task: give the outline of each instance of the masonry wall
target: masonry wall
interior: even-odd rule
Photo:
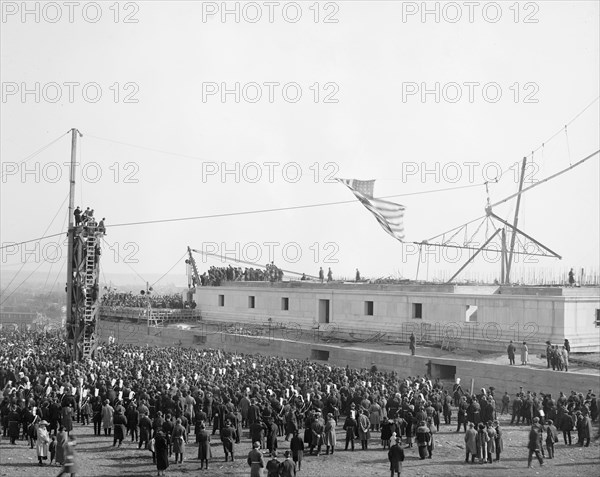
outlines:
[[[543,351],[547,339],[554,343],[562,343],[565,337],[569,338],[575,351],[600,351],[600,335],[595,323],[595,309],[600,307],[600,299],[596,296],[561,296],[560,289],[551,291],[555,294],[543,293],[534,294],[534,290],[519,296],[513,289],[511,293],[501,294],[461,293],[386,290],[344,289],[314,286],[301,288],[246,286],[201,287],[196,290],[195,298],[204,320],[221,322],[264,323],[270,318],[275,322],[308,329],[319,324],[319,300],[330,300],[329,328],[341,332],[383,332],[393,339],[405,341],[412,331],[418,338],[429,337],[428,341],[439,342],[446,336],[454,337],[462,349],[504,349],[510,339],[518,343],[526,340],[531,351]],[[366,302],[373,302],[373,315],[368,316]],[[282,310],[282,298],[288,298],[289,310]],[[476,318],[466,316],[470,306],[470,311],[477,307]],[[421,304],[421,318],[416,317],[415,304]],[[249,307],[249,296],[254,297],[254,308]],[[223,306],[219,305],[219,294],[225,298]],[[592,290],[592,295],[598,295],[597,290]]]
[[[301,359],[311,358],[315,351],[328,353],[327,362],[339,366],[349,366],[355,368],[369,368],[375,364],[379,370],[395,370],[401,375],[422,375],[429,372],[434,377],[454,378],[460,377],[465,390],[470,388],[472,378],[474,382],[474,389],[493,386],[500,392],[508,391],[512,396],[522,386],[524,390],[550,392],[557,396],[559,391],[568,393],[572,390],[585,392],[589,389],[599,390],[600,378],[596,375],[588,375],[517,366],[502,365],[460,360],[409,355],[363,348],[348,348],[318,343],[300,342],[264,337],[233,336],[220,333],[206,334],[203,330],[180,330],[173,328],[150,328],[140,325],[117,323],[102,323],[100,330],[101,342],[112,336],[120,343],[156,346],[172,346],[193,347],[198,349],[209,348],[217,348],[236,353],[255,353],[265,355]],[[439,372],[445,369],[454,371],[453,376],[438,376]],[[198,343],[200,336],[204,342]]]

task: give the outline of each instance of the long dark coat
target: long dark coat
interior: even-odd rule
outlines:
[[[210,439],[210,435],[205,429],[201,429],[196,435],[199,446],[198,449],[198,460],[208,460],[211,456]]]
[[[168,450],[170,442],[169,441],[169,437],[162,433],[159,433],[155,438],[155,443],[156,463],[158,471],[166,470],[169,465]]]

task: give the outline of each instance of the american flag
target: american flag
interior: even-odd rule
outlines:
[[[367,181],[352,179],[345,179],[337,178],[337,180],[347,186],[354,194],[357,198],[375,217],[383,229],[393,237],[400,241],[404,241],[404,228],[403,221],[405,206],[373,197],[375,180],[367,180]]]

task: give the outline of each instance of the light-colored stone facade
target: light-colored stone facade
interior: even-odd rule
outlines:
[[[405,285],[328,284],[295,282],[266,283],[235,282],[222,285],[197,288],[194,298],[205,321],[247,325],[263,325],[282,330],[283,337],[295,330],[315,330],[330,334],[333,339],[355,336],[365,340],[370,336],[382,341],[406,342],[412,332],[423,343],[454,345],[464,349],[505,349],[508,342],[513,339],[518,349],[523,341],[527,341],[530,352],[543,350],[547,340],[560,345],[568,337],[573,352],[600,351],[600,288],[520,287],[465,287],[449,285]]]

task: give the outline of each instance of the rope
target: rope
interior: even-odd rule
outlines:
[[[50,147],[57,142],[63,137],[70,133],[71,131],[69,130],[52,141],[39,149],[25,158],[20,161],[19,160],[19,164],[23,164],[27,162],[42,152]],[[0,175],[0,179],[3,179],[6,174],[5,174],[1,176]]]

